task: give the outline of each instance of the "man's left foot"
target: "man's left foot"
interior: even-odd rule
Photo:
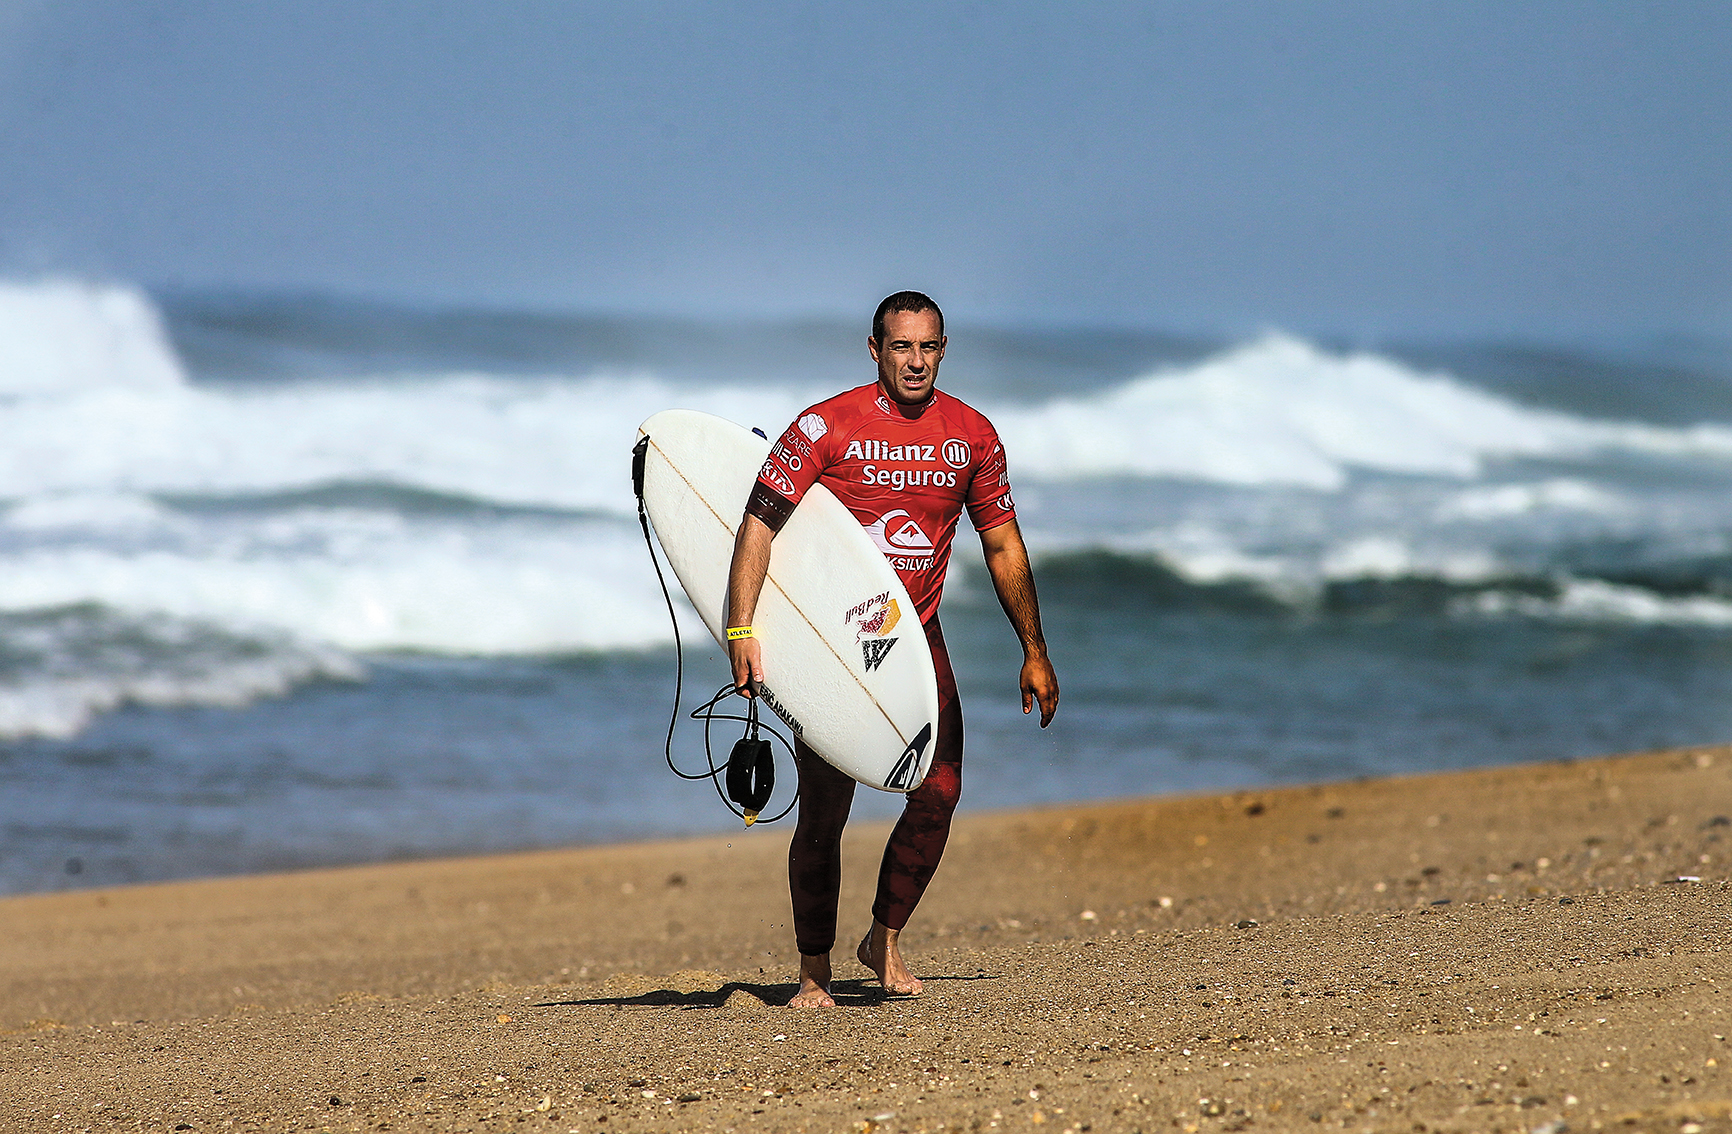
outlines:
[[[907,969],[899,949],[899,931],[887,927],[875,921],[857,949],[857,959],[874,973],[887,993],[900,996],[919,996],[923,990],[923,984]]]

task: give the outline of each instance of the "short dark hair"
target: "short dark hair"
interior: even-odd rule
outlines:
[[[882,343],[884,335],[884,323],[886,314],[891,312],[912,313],[930,310],[938,315],[941,336],[943,334],[944,320],[942,311],[930,297],[917,291],[901,291],[886,297],[878,306],[873,319],[872,332],[872,341]]]

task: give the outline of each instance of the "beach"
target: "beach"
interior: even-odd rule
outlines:
[[[1732,857],[1732,748],[1689,748],[1631,756],[1298,787],[959,816],[944,866],[903,940],[926,996],[887,1000],[853,961],[839,963],[835,1010],[789,1011],[796,960],[787,921],[784,828],[686,840],[17,896],[0,901],[0,1126],[8,1130],[1003,1130],[1084,1131],[1293,1129],[1714,1131],[1732,1129],[1728,860]],[[864,928],[884,825],[858,824],[847,835],[840,955]]]

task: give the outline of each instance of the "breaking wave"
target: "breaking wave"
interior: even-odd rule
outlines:
[[[749,357],[721,358],[701,381],[626,362],[569,373],[494,367],[469,347],[451,366],[365,373],[312,360],[292,380],[232,381],[188,374],[152,300],[133,288],[56,281],[0,284],[0,652],[0,735],[63,734],[119,703],[229,704],[280,692],[301,681],[364,675],[356,656],[388,649],[497,656],[640,648],[668,643],[665,615],[634,524],[626,458],[636,425],[659,409],[684,405],[774,432],[804,406],[836,391],[833,377],[754,381]],[[1588,571],[1550,553],[1582,538],[1690,540],[1727,529],[1718,512],[1686,524],[1604,468],[1611,458],[1670,461],[1732,473],[1732,428],[1603,421],[1530,405],[1372,353],[1335,354],[1286,335],[1269,337],[1057,400],[972,397],[1003,433],[1048,600],[1211,605],[1240,610],[1439,610],[1454,616],[1567,618],[1732,625],[1719,591],[1665,590],[1649,578]],[[1195,486],[1232,496],[1228,523],[1184,511]],[[1398,501],[1367,478],[1419,478],[1434,487]],[[1301,524],[1286,492],[1306,496],[1316,516]],[[1537,475],[1502,475],[1523,461],[1543,466]]]

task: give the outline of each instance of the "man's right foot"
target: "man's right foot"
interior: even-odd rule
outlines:
[[[802,954],[800,968],[800,989],[787,1005],[791,1008],[824,1008],[835,1007],[835,1003],[828,992],[832,974],[829,954],[810,956]]]
[[[899,931],[891,929],[875,921],[857,949],[857,958],[861,964],[872,970],[887,993],[898,996],[920,996],[924,985],[907,969],[899,949]]]

